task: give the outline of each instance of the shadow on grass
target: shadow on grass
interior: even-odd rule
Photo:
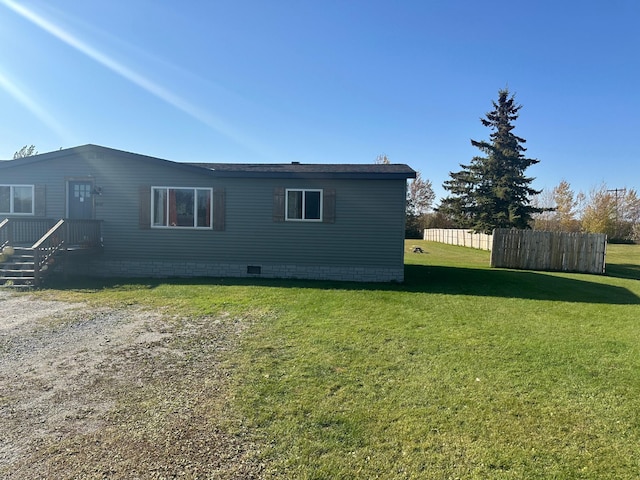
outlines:
[[[600,282],[595,282],[579,278],[569,278],[546,272],[519,271],[498,269],[485,269],[408,265],[405,270],[405,289],[409,291],[426,291],[434,293],[542,300],[606,304],[640,304],[640,297],[629,289]]]
[[[606,276],[609,276],[618,278],[633,279],[640,280],[640,265],[632,264],[606,264]]]
[[[439,266],[405,265],[405,283],[369,283],[281,279],[243,278],[186,278],[142,279],[128,278],[112,279],[72,278],[65,282],[59,281],[51,282],[47,288],[66,290],[76,289],[83,290],[110,288],[141,289],[140,288],[153,289],[160,285],[258,286],[280,288],[314,288],[330,290],[346,290],[389,291],[512,298],[602,304],[640,304],[640,296],[625,288],[604,283],[566,277],[545,273],[496,269],[466,268]]]

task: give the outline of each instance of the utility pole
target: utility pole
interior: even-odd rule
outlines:
[[[616,239],[618,238],[619,230],[619,220],[618,199],[618,192],[624,193],[626,192],[626,188],[617,188],[613,189],[610,189],[606,191],[609,192],[614,192],[615,194],[615,235]]]

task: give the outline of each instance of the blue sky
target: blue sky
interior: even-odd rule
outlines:
[[[537,188],[551,188],[565,178],[578,192],[606,183],[609,188],[640,188],[640,3],[635,0],[583,1],[424,0],[420,1],[300,0],[137,0],[35,1],[0,0],[0,158],[8,159],[25,144],[35,144],[40,153],[90,143],[178,161],[237,162],[370,163],[384,153],[395,163],[407,163],[433,182],[438,198],[445,194],[440,185],[479,152],[469,141],[487,139],[490,131],[479,123],[501,88],[508,87],[523,106],[514,132],[527,140],[528,155],[541,161],[527,171]]]

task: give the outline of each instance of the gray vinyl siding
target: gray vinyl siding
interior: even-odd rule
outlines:
[[[403,181],[350,180],[302,181],[270,179],[266,180],[237,180],[227,182],[227,224],[224,236],[229,238],[216,243],[222,249],[222,257],[246,260],[249,264],[280,263],[290,262],[301,265],[380,266],[397,266],[403,263],[404,205],[405,186]],[[307,222],[273,222],[273,198],[275,187],[318,189],[335,188],[335,223]]]
[[[51,158],[38,164],[18,166],[0,171],[1,183],[41,184],[46,186],[46,217],[59,219],[66,216],[66,183],[69,178],[93,179],[95,186],[102,188],[102,195],[95,197],[95,218],[103,221],[104,253],[99,261],[103,263],[121,261],[142,262],[149,261],[268,266],[285,265],[377,268],[403,270],[404,249],[405,180],[334,179],[216,178],[203,169],[177,167],[173,162],[143,160],[117,151],[99,150],[97,154],[80,155],[76,152]],[[224,190],[224,230],[176,228],[140,228],[140,188],[152,186],[183,187],[198,187]],[[273,216],[273,194],[277,187],[304,189],[333,189],[335,193],[335,219],[333,223],[311,222],[275,222]]]
[[[257,265],[279,264],[361,266],[397,266],[403,263],[403,246],[404,184],[400,181],[342,181],[310,182],[298,181],[292,183],[275,180],[251,180],[229,179],[202,184],[195,179],[182,179],[179,185],[174,173],[171,184],[159,179],[154,185],[187,186],[225,188],[225,227],[224,231],[160,228],[140,229],[138,223],[138,210],[124,201],[118,207],[118,211],[133,213],[125,224],[123,217],[116,221],[104,216],[105,255],[121,258],[183,260],[191,259],[206,262],[230,262]],[[273,222],[273,191],[278,186],[289,188],[334,188],[336,192],[336,219],[334,223],[309,222]],[[138,187],[131,185],[133,191]]]

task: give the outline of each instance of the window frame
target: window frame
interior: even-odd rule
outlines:
[[[9,187],[9,211],[0,211],[0,214],[5,215],[12,215],[31,216],[35,216],[35,185],[31,184],[0,184],[0,187]],[[31,192],[31,212],[15,212],[15,202],[14,204],[15,196],[15,188],[30,188]]]
[[[200,230],[214,230],[214,211],[214,189],[210,187],[174,186],[165,186],[159,185],[150,187],[150,226],[154,229]],[[169,218],[170,207],[169,203],[171,190],[191,190],[193,197],[193,225],[170,225]],[[201,191],[206,191],[208,195],[208,207],[209,211],[208,226],[198,226],[198,193]],[[164,216],[166,220],[164,224],[155,224],[156,215],[154,214],[156,206],[155,203],[156,191],[164,191],[163,195],[166,200],[164,208]]]
[[[284,204],[285,221],[292,222],[312,222],[321,223],[323,222],[324,196],[324,189],[300,188],[286,188],[285,191],[285,206]],[[311,193],[311,192],[320,194],[319,199],[319,218],[305,218],[306,214],[306,193]],[[289,192],[302,192],[301,218],[289,218]]]

